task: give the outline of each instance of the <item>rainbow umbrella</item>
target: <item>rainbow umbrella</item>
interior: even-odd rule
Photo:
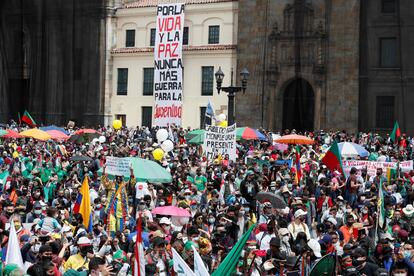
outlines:
[[[0,129],[0,137],[2,137],[7,134],[8,134],[8,131],[6,130]]]
[[[5,131],[9,132],[8,133],[3,135],[2,137],[5,138],[22,138],[24,137],[17,132],[9,129]]]
[[[257,130],[252,128],[246,127],[239,127],[241,128],[236,128],[236,140],[260,140],[267,140],[267,137],[263,134]]]

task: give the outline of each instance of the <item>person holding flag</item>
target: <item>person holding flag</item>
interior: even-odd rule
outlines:
[[[107,215],[106,218],[109,231],[113,234],[117,231],[124,229],[126,223],[124,223],[128,213],[128,208],[127,183],[133,187],[135,187],[136,181],[133,171],[132,167],[130,167],[130,178],[128,183],[124,182],[123,176],[116,176],[115,181],[110,181],[105,171],[105,166],[104,164],[101,180],[102,185],[106,189],[108,201],[105,211]]]
[[[91,204],[89,190],[88,176],[86,174],[85,176],[82,185],[79,191],[77,201],[76,199],[75,205],[73,210],[74,214],[78,213],[82,215],[83,223],[83,224],[88,232],[91,232],[93,223],[92,218]]]

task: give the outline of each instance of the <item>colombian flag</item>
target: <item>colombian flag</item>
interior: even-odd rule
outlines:
[[[83,223],[88,232],[92,232],[92,216],[90,198],[89,189],[88,178],[89,177],[85,176],[80,190],[73,210],[73,213],[79,213],[82,215],[83,219]]]
[[[299,183],[301,179],[302,175],[300,159],[300,149],[297,145],[295,148],[296,164],[296,179],[297,183]]]

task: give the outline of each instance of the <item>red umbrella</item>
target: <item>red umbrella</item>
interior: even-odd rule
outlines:
[[[53,138],[51,139],[58,140],[65,140],[69,139],[69,136],[62,132],[57,130],[47,130],[46,132]]]
[[[93,129],[80,129],[76,131],[75,130],[74,135],[92,134],[99,134],[97,130]]]
[[[25,138],[17,132],[9,129],[7,130],[8,134],[6,134],[2,137],[5,138]]]

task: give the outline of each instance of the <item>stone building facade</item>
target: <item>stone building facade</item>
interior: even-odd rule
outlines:
[[[361,16],[360,33],[361,40],[360,67],[360,87],[359,126],[360,130],[375,130],[379,132],[389,132],[393,125],[395,120],[398,120],[401,130],[411,135],[414,135],[414,108],[414,98],[413,94],[414,86],[414,1],[400,0],[363,0],[361,4],[361,13],[365,16]]]
[[[360,11],[359,0],[243,0],[239,4],[238,69],[246,67],[251,73],[246,95],[236,97],[236,117],[239,124],[278,130],[294,127],[298,130],[331,129],[341,128],[356,131],[358,124],[359,78],[359,19]]]

